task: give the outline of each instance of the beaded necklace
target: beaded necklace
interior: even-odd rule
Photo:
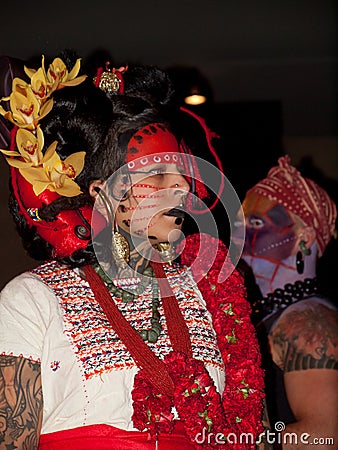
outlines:
[[[285,308],[295,302],[316,294],[318,294],[318,283],[316,278],[307,278],[303,281],[299,280],[294,283],[289,283],[285,284],[284,288],[277,288],[272,293],[268,293],[266,296],[255,301],[252,306],[254,321],[258,322],[268,315],[277,311]]]
[[[251,433],[258,436],[263,430],[261,423],[263,388],[263,373],[260,367],[260,355],[254,328],[249,318],[250,308],[245,296],[243,280],[237,272],[233,272],[233,266],[227,256],[227,250],[223,243],[207,235],[197,235],[187,236],[181,257],[183,266],[194,267],[194,276],[199,278],[198,287],[212,316],[212,324],[217,336],[217,340],[226,369],[226,384],[222,398],[216,389],[210,376],[192,356],[192,351],[188,328],[175,297],[167,280],[162,264],[152,264],[157,277],[170,340],[173,350],[164,361],[156,356],[126,320],[117,307],[102,278],[89,265],[83,268],[86,280],[116,333],[125,344],[138,367],[142,368],[137,374],[134,381],[133,398],[133,422],[140,431],[148,431],[153,438],[158,438],[159,434],[170,432],[174,423],[171,410],[173,404],[176,408],[186,433],[194,445],[198,445],[195,440],[196,435],[204,431],[226,436],[232,433],[239,437],[244,433]],[[200,252],[200,248],[206,249],[206,259],[211,246],[217,246],[217,254],[212,267],[200,280],[199,274],[203,265],[204,258],[199,258],[200,265],[193,264]],[[225,443],[224,448],[234,450],[252,450],[256,445],[248,442],[239,445]],[[229,275],[220,285],[219,280],[220,270]],[[201,443],[201,447],[205,448],[205,443]]]
[[[161,316],[159,310],[160,303],[159,296],[159,288],[157,279],[154,275],[153,268],[150,266],[143,270],[143,277],[141,277],[139,283],[133,292],[124,289],[115,285],[113,281],[104,271],[99,264],[93,266],[95,271],[102,279],[105,283],[109,291],[117,298],[121,298],[124,303],[132,302],[143,293],[149,284],[152,283],[152,315],[150,320],[151,328],[149,329],[142,329],[138,331],[143,341],[152,343],[156,343],[161,333],[162,329],[160,321]]]

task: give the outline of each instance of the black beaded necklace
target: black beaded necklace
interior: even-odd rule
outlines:
[[[158,309],[160,304],[159,295],[159,288],[157,279],[153,272],[152,266],[147,267],[144,271],[140,282],[133,293],[115,285],[113,281],[105,272],[99,264],[93,266],[97,274],[102,278],[110,292],[117,298],[121,298],[123,302],[132,302],[143,293],[149,284],[149,278],[152,278],[150,282],[152,283],[152,316],[150,321],[151,325],[151,329],[143,329],[139,331],[139,333],[142,339],[151,343],[156,343],[161,333],[162,329],[160,321],[161,316]]]
[[[314,295],[319,294],[317,278],[307,278],[303,281],[299,280],[294,283],[289,283],[285,284],[284,289],[280,288],[275,289],[272,293],[268,293],[266,296],[255,301],[252,305],[252,311],[255,324],[268,315],[276,312],[287,307],[295,302]]]

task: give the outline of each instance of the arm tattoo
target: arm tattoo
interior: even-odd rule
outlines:
[[[4,356],[0,356],[0,448],[30,450],[37,449],[41,427],[43,399],[42,398],[41,375],[40,364],[21,357]]]
[[[275,362],[284,372],[321,368],[338,370],[338,318],[337,312],[321,304],[316,303],[312,305],[307,304],[303,307],[290,308],[290,311],[281,316],[269,337],[272,355]]]

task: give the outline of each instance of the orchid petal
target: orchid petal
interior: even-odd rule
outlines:
[[[53,192],[55,191],[55,188],[49,179],[48,182],[39,181],[35,181],[33,185],[33,190],[35,194],[36,195],[38,196],[39,195],[44,191],[47,189]]]
[[[47,80],[52,83],[56,81],[60,82],[64,79],[67,79],[68,73],[67,67],[66,66],[64,62],[59,58],[55,58],[51,64],[50,65],[47,74]]]
[[[28,89],[30,89],[30,85],[28,83],[21,79],[17,77],[13,79],[12,86],[12,92],[18,92],[22,94],[22,95],[26,95],[25,94]]]
[[[36,72],[36,70],[35,69],[31,69],[25,66],[24,65],[24,70],[28,77],[31,78],[33,77]]]
[[[44,117],[52,110],[53,106],[53,99],[49,99],[48,101],[44,103],[40,110],[39,116],[39,120],[40,119]]]
[[[72,180],[68,178],[66,178],[62,187],[58,188],[56,186],[55,191],[59,194],[63,196],[70,197],[76,196],[82,193],[81,189],[80,188],[77,183]]]
[[[50,171],[55,170],[56,166],[62,168],[62,161],[56,151],[52,151],[50,150],[48,153],[49,158],[45,160],[43,164],[44,167],[47,172],[52,172]],[[55,141],[50,145],[53,146],[55,150],[57,143],[57,141]]]
[[[38,140],[39,146],[39,151],[40,149],[42,153],[42,151],[44,146],[44,136],[40,126],[39,124],[36,129],[36,135]]]
[[[20,156],[20,153],[17,152],[12,150],[8,150],[0,149],[0,150],[3,154],[7,156],[18,157]]]
[[[69,73],[68,76],[68,80],[72,80],[76,77],[80,70],[81,60],[81,58],[78,58],[75,63],[73,68],[72,69]]]
[[[79,77],[72,80],[66,81],[60,83],[59,88],[65,87],[68,86],[76,86],[83,82],[87,77],[87,75],[81,75],[83,76],[79,76]]]
[[[24,70],[28,77],[31,78],[33,77],[36,72],[36,70],[35,69],[31,69],[25,66],[24,65]]]
[[[64,164],[67,166],[72,166],[76,174],[76,177],[83,170],[86,152],[77,152],[69,156],[64,160]]]
[[[31,163],[29,162],[16,159],[10,158],[6,158],[7,161],[10,166],[17,168],[26,168],[31,166]]]
[[[31,83],[32,91],[34,92],[35,96],[42,100],[46,98],[48,94],[48,83],[44,73],[43,69],[40,67],[31,78]]]
[[[51,180],[48,177],[43,168],[44,167],[38,167],[40,168],[34,167],[35,168],[30,167],[26,168],[20,168],[20,172],[23,177],[33,186],[33,189],[36,195],[39,195],[44,190],[51,184]]]
[[[26,66],[24,66],[24,70],[27,75],[31,78],[37,71],[34,69],[29,68]],[[41,67],[46,79],[46,74],[44,64],[44,55],[42,55],[42,63]]]
[[[24,170],[20,171],[27,181],[31,182],[32,185],[36,182],[40,181],[45,182],[49,182],[51,181],[43,166],[38,166],[40,167],[26,167]]]
[[[54,141],[48,148],[45,153],[41,161],[41,163],[47,163],[53,157],[56,150],[57,145],[57,141]]]

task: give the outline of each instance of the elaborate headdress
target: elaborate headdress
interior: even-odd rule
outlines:
[[[186,206],[189,211],[196,214],[202,214],[214,208],[218,202],[221,194],[224,188],[224,179],[222,175],[218,191],[215,199],[211,205],[207,208],[200,208],[199,201],[208,198],[209,194],[203,181],[195,158],[183,139],[179,143],[164,123],[152,123],[145,126],[134,134],[128,143],[126,160],[129,170],[134,170],[151,163],[174,163],[179,165],[183,165],[185,169],[184,174],[190,182],[191,186],[191,191]],[[108,61],[105,68],[99,68],[94,79],[94,84],[108,94],[125,94],[125,89],[124,76],[129,66],[111,69]],[[213,156],[220,171],[223,175],[223,170],[222,163],[215,150],[212,144],[212,139],[219,136],[208,128],[203,118],[186,108],[180,106],[180,111],[187,115],[191,116],[199,125],[203,129],[206,139],[209,151]]]
[[[48,204],[61,197],[73,197],[81,194],[81,189],[74,180],[83,169],[85,152],[77,152],[62,160],[57,152],[57,140],[44,151],[44,134],[39,122],[44,117],[50,112],[53,106],[53,100],[52,95],[55,91],[67,86],[75,86],[83,82],[86,76],[77,76],[80,69],[80,59],[77,60],[70,73],[61,58],[55,58],[46,72],[43,56],[42,65],[38,70],[23,68],[30,79],[30,84],[20,78],[13,78],[11,95],[0,100],[9,103],[8,111],[0,105],[0,114],[14,124],[11,133],[10,150],[1,150],[11,168],[12,183],[13,191],[19,207],[20,212],[30,226],[35,226],[40,236],[53,246],[53,257],[68,257],[76,250],[86,247],[90,238],[90,226],[92,207],[84,206],[78,211],[65,210],[60,213],[54,221],[50,222],[42,220],[39,216],[39,208]]]
[[[311,226],[315,230],[319,253],[321,255],[332,236],[334,231],[337,214],[336,205],[324,189],[319,186],[313,181],[303,177],[297,169],[290,164],[290,158],[286,156],[278,159],[279,165],[270,169],[266,178],[259,182],[252,188],[249,191],[268,198],[272,201],[280,204],[300,218],[307,226]]]

